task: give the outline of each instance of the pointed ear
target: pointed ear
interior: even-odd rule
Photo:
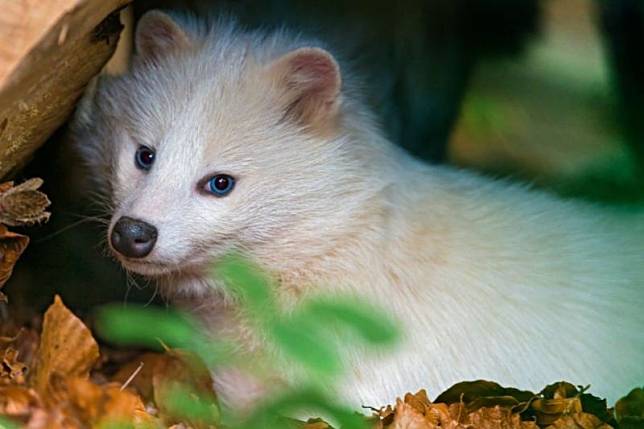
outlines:
[[[308,125],[319,125],[324,121],[333,120],[338,110],[341,98],[341,76],[339,66],[331,54],[321,48],[301,48],[290,52],[279,58],[268,66],[271,74],[284,94],[286,102],[286,113],[302,123]]]
[[[153,10],[144,14],[139,20],[136,28],[135,39],[136,52],[140,58],[149,59],[157,59],[162,57],[173,51],[183,49],[189,47],[190,43],[188,35],[185,32],[169,15],[157,10]]]

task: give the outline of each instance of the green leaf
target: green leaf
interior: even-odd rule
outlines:
[[[119,344],[130,345],[141,345],[157,349],[161,349],[163,345],[173,348],[179,348],[191,351],[199,356],[209,367],[230,362],[234,359],[234,345],[208,338],[202,333],[197,324],[184,314],[174,311],[157,308],[134,306],[123,307],[119,305],[108,305],[100,308],[97,313],[97,329],[99,334],[106,339]]]
[[[262,321],[270,320],[277,312],[271,287],[269,280],[258,267],[237,255],[229,255],[222,260],[222,262],[216,265],[214,274],[218,277],[224,280],[225,286],[240,300],[240,304],[249,311],[250,315]]]
[[[214,425],[218,423],[221,417],[218,406],[214,403],[203,397],[194,389],[186,385],[175,384],[167,394],[168,396],[164,402],[168,408],[165,413],[177,418],[202,425]]]
[[[341,370],[341,366],[340,359],[331,340],[321,335],[314,325],[305,320],[299,321],[289,319],[282,321],[277,321],[270,326],[269,331],[275,343],[282,352],[290,357],[300,364],[306,369],[312,372],[316,375],[323,375],[328,376],[336,374]]]
[[[0,416],[0,429],[18,429],[20,426],[7,418]]]
[[[356,413],[349,409],[338,404],[314,388],[302,388],[290,390],[278,396],[262,407],[258,409],[238,427],[245,429],[273,429],[277,427],[283,427],[283,417],[303,412],[309,413],[316,412],[324,413],[337,422],[342,429],[365,429],[369,427],[367,420],[361,415]]]
[[[118,420],[113,420],[115,421],[110,421],[102,422],[98,425],[96,429],[136,429],[135,425],[131,422],[122,421]]]
[[[312,320],[319,320],[320,324],[340,322],[340,324],[356,333],[361,339],[372,345],[391,345],[398,339],[398,330],[393,322],[390,321],[383,312],[363,303],[353,300],[346,299],[342,300],[336,299],[315,299],[306,304],[302,310],[303,316]]]
[[[181,348],[189,348],[195,337],[200,335],[196,325],[183,315],[174,311],[157,308],[135,306],[107,305],[99,309],[97,315],[97,330],[105,338],[116,343],[129,345],[133,344],[159,348],[159,341],[170,347]]]

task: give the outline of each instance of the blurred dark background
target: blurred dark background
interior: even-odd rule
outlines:
[[[511,176],[564,195],[609,204],[638,204],[643,201],[644,129],[644,3],[639,0],[452,0],[365,1],[225,0],[208,2],[191,0],[135,0],[133,7],[122,14],[128,25],[123,35],[122,48],[107,73],[122,72],[131,48],[132,23],[146,10],[159,7],[212,15],[226,10],[247,27],[287,26],[328,41],[364,80],[363,90],[391,139],[425,160],[471,168],[496,176]],[[82,314],[97,304],[112,300],[146,302],[155,298],[154,287],[139,278],[128,282],[124,273],[102,251],[105,229],[92,221],[69,227],[90,215],[101,215],[101,209],[89,202],[87,180],[61,129],[38,153],[22,177],[41,176],[52,201],[53,216],[49,224],[25,231],[33,240],[6,289],[12,308],[28,308],[39,311],[50,302],[54,293],[61,293],[67,304]]]

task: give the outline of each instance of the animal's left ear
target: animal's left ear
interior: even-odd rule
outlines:
[[[185,31],[167,14],[157,10],[153,10],[144,14],[139,20],[137,24],[135,36],[135,45],[138,56],[145,59],[157,59],[162,57],[173,51],[188,48],[190,44],[189,38]]]
[[[321,125],[325,121],[333,120],[338,110],[341,99],[341,76],[339,66],[331,54],[321,48],[301,48],[290,52],[277,59],[269,65],[271,75],[284,95],[286,113],[305,125]]]

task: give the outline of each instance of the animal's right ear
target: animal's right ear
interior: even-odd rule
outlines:
[[[170,52],[187,48],[190,44],[189,38],[185,31],[168,15],[158,10],[153,10],[144,14],[139,20],[136,28],[135,39],[135,45],[136,51],[139,57],[145,59],[157,59],[165,56]]]
[[[287,53],[272,62],[269,66],[269,72],[283,93],[286,106],[285,109],[288,114],[302,124],[313,126],[332,123],[338,111],[341,100],[341,88],[342,84],[339,66],[331,54],[322,49],[314,47],[303,47]]]

